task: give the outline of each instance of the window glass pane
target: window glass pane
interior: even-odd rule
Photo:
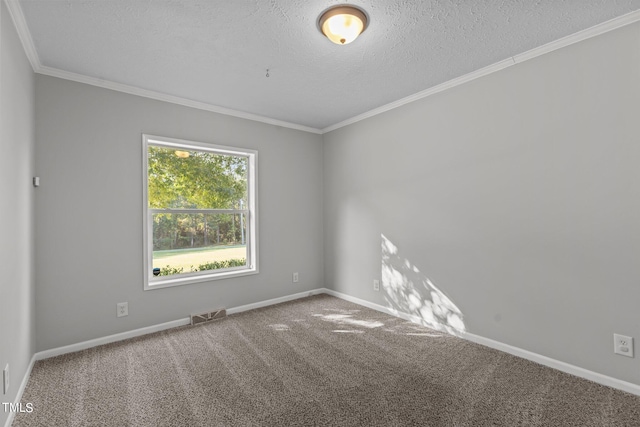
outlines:
[[[164,276],[247,266],[246,214],[206,214],[198,213],[182,214],[156,213],[152,215],[153,221],[153,276]]]
[[[148,145],[148,204],[149,208],[174,209],[242,209],[247,206],[247,178],[248,158],[243,156],[236,156],[196,150],[190,150]]]

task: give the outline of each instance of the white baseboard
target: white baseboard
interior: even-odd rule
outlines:
[[[233,314],[255,309],[290,301],[318,294],[327,293],[328,290],[323,288],[319,288],[312,290],[298,293],[276,298],[258,302],[227,309],[227,314]]]
[[[190,318],[185,318],[173,321],[120,333],[65,346],[39,352],[35,354],[35,360],[40,360],[61,355],[86,349],[131,338],[140,336],[172,328],[190,324]]]
[[[463,339],[495,349],[509,354],[529,360],[554,369],[610,387],[615,388],[636,395],[640,396],[640,385],[628,382],[582,368],[526,350],[467,332],[462,332],[455,335]],[[397,311],[387,307],[329,289],[325,289],[325,293],[363,306],[419,324],[426,325],[419,317]],[[443,325],[433,325],[429,324],[428,327],[442,331],[447,332],[447,328]]]
[[[591,371],[519,348],[470,333],[464,332],[456,335],[463,339],[508,353],[594,382],[640,396],[640,385],[628,382]],[[190,318],[185,318],[177,320],[108,336],[36,353],[33,357],[30,365],[21,385],[17,400],[19,402],[29,377],[34,361],[82,350],[151,333],[189,324]],[[320,294],[326,294],[419,324],[425,325],[424,321],[418,317],[352,296],[326,288],[316,289],[254,303],[231,308],[227,310],[227,314],[233,314]],[[447,328],[443,325],[429,324],[429,327],[447,332]],[[10,422],[5,425],[10,426]],[[10,415],[10,419],[14,418]]]
[[[535,362],[551,368],[610,387],[614,388],[636,395],[640,396],[640,385],[625,381],[592,371],[564,362],[526,350],[496,341],[470,333],[464,333],[461,337],[467,340]]]
[[[14,401],[15,404],[19,404],[21,402],[23,394],[27,385],[31,372],[36,360],[35,353],[31,359],[27,369],[24,375]],[[15,412],[9,412],[8,418],[7,418],[5,423],[5,427],[10,427],[15,417]]]
[[[188,316],[187,318],[180,319],[160,324],[111,335],[81,342],[65,346],[39,352],[34,355],[35,360],[40,360],[82,350],[98,346],[140,336],[168,329],[191,324]],[[232,314],[294,300],[313,295],[324,293],[329,290],[322,288],[308,291],[285,296],[227,309],[227,314]]]
[[[360,305],[397,317],[410,321],[414,323],[421,324],[428,327],[446,332],[444,326],[437,324],[427,324],[418,317],[405,313],[374,303],[336,291],[329,289],[324,289],[324,293]]]

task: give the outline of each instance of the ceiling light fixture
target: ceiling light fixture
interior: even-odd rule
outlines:
[[[323,12],[318,19],[318,28],[328,39],[334,43],[342,45],[350,43],[356,39],[368,26],[368,18],[366,12],[360,8],[350,5],[340,5],[331,7]]]

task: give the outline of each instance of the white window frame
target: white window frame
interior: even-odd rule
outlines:
[[[142,142],[143,176],[143,250],[144,290],[150,290],[250,275],[259,273],[258,263],[257,182],[257,174],[258,152],[253,150],[157,136],[143,134]],[[219,270],[211,270],[200,272],[185,273],[168,276],[159,276],[155,277],[151,274],[153,267],[153,229],[152,216],[155,210],[148,207],[148,145],[172,148],[187,151],[192,150],[207,151],[219,154],[248,157],[247,177],[248,205],[245,209],[230,210],[226,209],[198,209],[194,210],[178,209],[171,213],[187,213],[196,211],[200,213],[245,213],[246,230],[247,266],[235,267]],[[170,210],[162,209],[164,213]]]

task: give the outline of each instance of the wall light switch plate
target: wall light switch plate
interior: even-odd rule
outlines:
[[[373,282],[373,290],[375,291],[379,291],[380,289],[380,281],[376,279],[374,279]]]
[[[634,357],[633,346],[633,337],[626,336],[618,334],[614,334],[614,353],[633,358]]]
[[[292,276],[292,279],[293,283],[298,283],[299,281],[299,276],[298,272],[294,272]]]

